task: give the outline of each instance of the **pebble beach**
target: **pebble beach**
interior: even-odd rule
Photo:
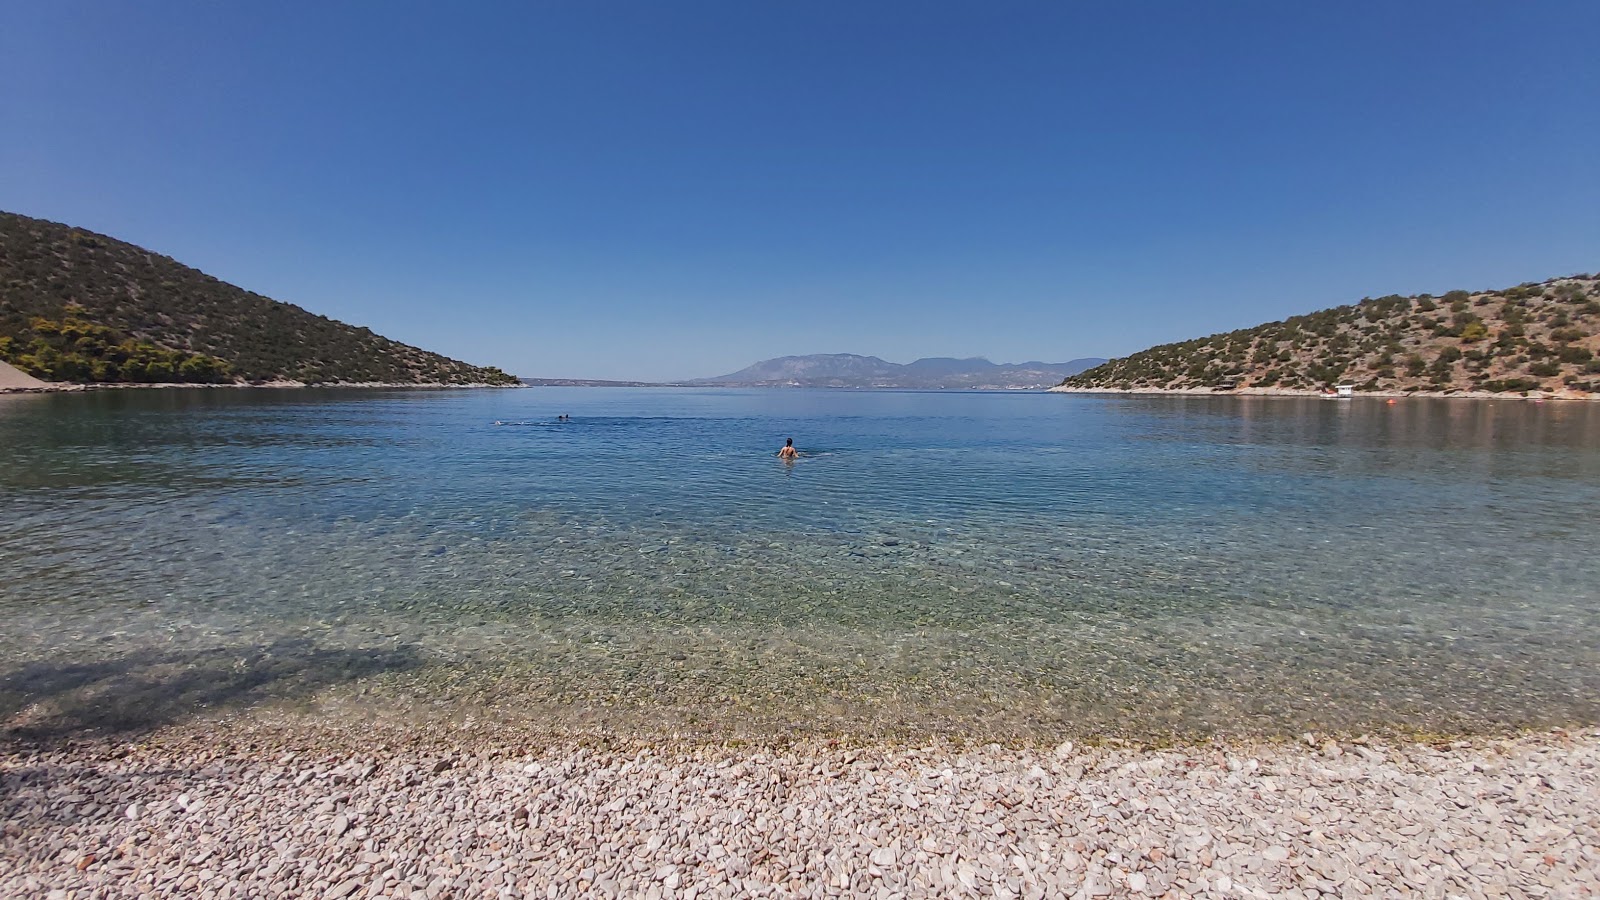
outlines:
[[[1600,414],[1590,405],[1268,402],[860,393],[617,392],[538,392],[125,391],[8,399],[0,430],[0,487],[12,526],[0,541],[0,900],[85,898],[1402,897],[1591,897],[1600,887],[1600,542]],[[769,456],[771,433],[840,433],[791,470]],[[570,403],[576,425],[499,429],[492,421],[543,422]]]
[[[1600,730],[1548,731],[1507,738],[1407,744],[1304,736],[1292,744],[1211,743],[1173,749],[1108,746],[847,746],[831,741],[768,747],[643,743],[600,737],[555,740],[478,730],[275,728],[227,722],[170,726],[145,736],[7,744],[0,751],[0,896],[79,900],[92,897],[314,898],[811,897],[1588,897],[1600,892]]]

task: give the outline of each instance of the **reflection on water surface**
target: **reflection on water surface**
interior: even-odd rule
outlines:
[[[450,715],[654,731],[975,736],[1293,734],[1305,730],[1468,730],[1600,721],[1600,407],[1504,401],[1383,401],[699,390],[533,389],[522,391],[135,391],[0,398],[1,714],[39,732],[132,727],[214,709],[269,706],[311,716]],[[772,456],[791,434],[808,457],[787,468]],[[198,691],[194,671],[236,688]]]

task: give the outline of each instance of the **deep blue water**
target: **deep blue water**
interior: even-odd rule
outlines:
[[[895,733],[1203,735],[1220,732],[1471,730],[1596,721],[1600,710],[1600,407],[1523,401],[1359,400],[807,391],[535,388],[515,391],[164,390],[0,397],[0,713],[34,730],[145,725],[215,709],[261,708],[314,716],[445,715],[625,729]],[[804,455],[791,466],[774,457],[790,435]]]

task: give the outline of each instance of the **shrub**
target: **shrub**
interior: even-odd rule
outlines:
[[[71,382],[98,381],[172,382],[217,383],[231,380],[229,366],[218,358],[163,347],[129,338],[121,338],[110,328],[70,316],[60,321],[36,317],[29,322],[29,330],[33,336],[28,344],[28,353],[16,356],[13,360],[19,368],[46,379]]]
[[[1522,392],[1537,389],[1541,386],[1540,382],[1524,378],[1507,378],[1509,379],[1484,381],[1481,385],[1481,389],[1492,392]]]

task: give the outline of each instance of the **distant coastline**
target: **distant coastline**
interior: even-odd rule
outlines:
[[[1041,393],[1048,389],[1046,385],[1014,386],[985,385],[981,386],[926,386],[883,384],[879,385],[813,384],[778,382],[730,382],[724,383],[705,381],[667,382],[619,381],[590,379],[536,378],[523,377],[518,380],[524,385],[531,387],[663,388],[684,389],[751,389],[774,390],[805,389],[811,390],[856,391],[944,392],[955,393]]]
[[[522,385],[532,387],[689,387],[694,385],[681,383],[569,378],[545,378],[519,377],[519,381]]]
[[[1042,390],[1107,361],[1098,357],[1054,363],[1031,361],[1019,363],[994,363],[985,358],[924,357],[907,364],[889,362],[878,357],[844,353],[780,357],[761,361],[731,374],[691,380],[694,384],[730,387],[820,387],[854,389],[973,390]]]

